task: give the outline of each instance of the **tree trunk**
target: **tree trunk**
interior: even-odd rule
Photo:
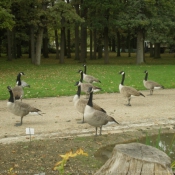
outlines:
[[[17,58],[16,53],[17,46],[15,45],[17,44],[16,41],[16,36],[15,38],[16,32],[14,28],[12,31],[12,58],[15,59]]]
[[[63,64],[64,62],[65,48],[65,26],[64,28],[65,19],[66,18],[62,17],[61,24],[62,24],[61,33],[61,43],[60,47],[61,45],[60,55],[60,59],[59,63]]]
[[[160,43],[155,43],[155,51],[154,58],[156,59],[161,58],[160,53]]]
[[[142,32],[141,30],[137,32],[137,48],[136,59],[136,63],[139,64],[144,63],[144,57],[143,56],[144,52],[143,37],[143,30]]]
[[[93,38],[94,46],[93,59],[96,59],[97,46],[97,42],[96,29],[94,29],[94,33],[93,31],[94,35]]]
[[[120,51],[121,45],[120,38],[120,34],[121,33],[117,32],[117,57],[120,57],[121,56]]]
[[[31,61],[34,65],[35,63],[35,38],[34,31],[34,27],[31,26],[30,31],[30,40],[31,44],[30,42],[31,46]]]
[[[80,60],[79,51],[80,53],[79,48],[80,43],[79,38],[79,25],[77,24],[75,24],[75,60]],[[75,9],[77,14],[79,14],[79,4],[75,4]]]
[[[95,174],[96,175],[173,175],[173,172],[171,168],[171,159],[162,151],[154,147],[145,145],[146,144],[135,143],[132,143],[128,144],[122,144],[116,145],[114,149],[113,150],[112,156],[107,161]]]
[[[43,47],[42,51],[43,49],[43,54],[44,58],[49,58],[48,51],[49,53],[48,48],[49,40],[48,35],[48,31],[47,27],[44,28],[43,39]]]
[[[16,45],[17,47],[16,52],[17,50],[17,58],[20,58],[22,56],[21,47],[21,40],[18,40]]]
[[[8,59],[6,60],[11,61],[12,59],[12,33],[8,28],[7,30],[7,35],[8,47],[8,51],[7,56],[8,54]]]
[[[36,40],[36,52],[35,65],[40,65],[41,61],[41,49],[43,37],[43,33],[44,29],[41,27],[39,27]]]
[[[104,30],[104,64],[108,64],[109,62],[109,52],[108,47],[109,43],[108,32],[108,27],[105,27]]]
[[[154,57],[154,50],[153,45],[154,44],[150,43],[150,57]]]
[[[57,30],[55,30],[55,37],[56,51],[56,59],[59,59],[59,49],[58,36]]]
[[[71,42],[70,29],[67,29],[67,58],[71,58]]]
[[[116,46],[115,41],[115,37],[113,37],[112,40],[112,52],[116,52],[116,51],[115,44]]]
[[[94,59],[93,58],[92,53],[92,41],[93,43],[92,39],[93,41],[92,30],[90,30],[90,60]]]
[[[81,26],[81,49],[80,62],[84,63],[86,62],[86,58],[87,54],[86,55],[87,49],[87,28],[85,23],[82,23]],[[81,17],[86,19],[87,8],[83,6],[85,5],[84,4],[83,0],[81,0],[81,6],[82,8],[81,13]]]
[[[127,43],[128,47],[128,57],[131,57],[131,46],[130,42],[131,44],[130,39],[130,32],[128,35],[127,41],[128,45]]]

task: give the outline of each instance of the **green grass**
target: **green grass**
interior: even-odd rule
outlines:
[[[15,59],[12,61],[7,61],[5,56],[0,58],[0,80],[1,84],[0,89],[0,100],[8,99],[9,95],[7,89],[7,85],[15,86],[16,77],[19,72],[23,71],[26,75],[21,78],[32,86],[29,88],[25,88],[25,98],[39,98],[43,97],[66,96],[70,96],[76,94],[77,87],[73,85],[80,79],[80,74],[76,73],[79,69],[83,69],[82,63],[78,63],[74,58],[68,59],[65,58],[65,64],[59,64],[59,61],[55,59],[55,55],[50,55],[49,59],[42,58],[40,66],[36,66],[32,64],[29,58],[25,55],[20,59]],[[124,70],[126,73],[125,85],[131,86],[139,90],[144,90],[143,81],[144,75],[143,71],[148,69],[149,75],[148,79],[156,81],[165,86],[165,88],[175,88],[175,58],[174,54],[162,54],[161,59],[157,59],[149,58],[149,54],[145,56],[146,60],[146,64],[138,65],[135,64],[135,55],[133,52],[132,57],[128,57],[127,53],[122,53],[120,57],[116,57],[116,53],[110,53],[110,58],[109,56],[110,64],[105,65],[103,59],[91,60],[87,59],[87,73],[95,76],[99,78],[102,83],[95,84],[104,90],[98,93],[109,93],[118,92],[118,86],[121,80],[121,75],[117,74],[120,70]]]

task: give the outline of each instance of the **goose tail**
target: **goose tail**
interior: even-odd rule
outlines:
[[[144,97],[146,97],[141,93],[139,94]]]

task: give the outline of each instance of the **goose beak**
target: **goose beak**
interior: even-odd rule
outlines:
[[[10,92],[11,88],[10,85],[9,87],[8,85],[7,88]]]
[[[73,85],[75,86],[78,86],[79,82],[77,82]]]

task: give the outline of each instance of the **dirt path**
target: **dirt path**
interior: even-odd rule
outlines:
[[[29,127],[35,129],[35,138],[64,136],[68,136],[74,134],[94,134],[95,130],[94,128],[86,123],[84,124],[78,124],[77,122],[82,120],[82,114],[76,111],[74,107],[72,102],[73,96],[67,97],[44,98],[40,99],[23,99],[23,101],[36,107],[40,109],[44,113],[43,116],[33,116],[29,115],[23,118],[23,125],[19,127],[14,126],[15,123],[20,122],[20,117],[14,115],[9,112],[6,105],[7,100],[3,101],[0,101],[0,115],[1,119],[0,128],[0,143],[6,143],[14,141],[26,140],[25,129]],[[132,106],[130,107],[123,105],[127,103],[127,100],[123,98],[121,94],[117,93],[105,94],[94,94],[94,102],[98,104],[106,110],[108,114],[115,118],[120,124],[120,125],[113,124],[104,126],[102,133],[121,132],[125,130],[132,130],[132,128],[136,128],[148,127],[153,125],[157,126],[166,124],[170,126],[170,128],[174,126],[175,122],[175,89],[165,89],[163,90],[158,90],[154,92],[154,95],[148,97],[149,91],[140,91],[147,97],[137,97],[132,99],[131,102]],[[86,96],[82,96],[83,99]]]

